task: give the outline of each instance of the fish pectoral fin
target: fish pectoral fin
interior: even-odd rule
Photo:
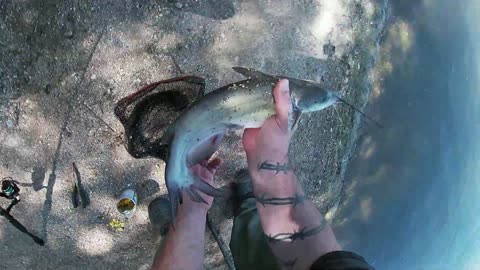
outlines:
[[[252,68],[238,67],[232,67],[232,69],[238,73],[239,73],[248,78],[266,78],[268,77],[269,79],[273,78],[273,76],[259,71]]]
[[[296,130],[298,126],[299,121],[302,114],[302,111],[298,110],[299,109],[294,109],[291,115],[290,116],[289,122],[290,124],[290,129],[293,134]]]
[[[215,153],[222,141],[224,137],[225,132],[224,130],[218,131],[205,138],[201,139],[197,143],[195,139],[196,144],[187,155],[187,164],[189,168],[197,164],[203,160],[208,159]]]
[[[208,206],[208,204],[204,199],[197,191],[197,190],[192,187],[185,189],[191,200],[195,202],[207,204]]]
[[[201,202],[193,193],[191,188],[186,188],[185,190],[188,195],[192,201],[199,203]]]
[[[174,124],[170,124],[166,129],[161,139],[161,145],[169,145],[172,141],[174,137],[175,129],[175,128]]]
[[[194,176],[194,182],[192,185],[192,190],[193,188],[197,189],[207,195],[214,197],[222,197],[224,196],[223,191],[222,191],[219,189],[217,189],[208,183],[201,179],[196,176]]]

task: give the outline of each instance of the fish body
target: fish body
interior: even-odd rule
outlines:
[[[328,89],[316,82],[280,76],[270,75],[252,69],[242,68],[234,68],[234,70],[246,76],[249,79],[227,85],[211,92],[195,102],[178,117],[172,127],[163,139],[170,143],[170,150],[166,170],[166,183],[172,207],[171,212],[173,221],[175,216],[178,203],[182,201],[181,190],[185,190],[192,200],[199,202],[203,201],[197,190],[201,191],[210,196],[222,196],[221,192],[191,173],[189,168],[201,161],[210,157],[218,148],[227,130],[231,130],[247,128],[259,128],[267,118],[275,114],[275,109],[273,95],[273,88],[280,78],[289,79],[290,92],[293,110],[296,118],[295,123],[303,112],[319,111],[332,105],[338,101],[338,96],[335,91]]]

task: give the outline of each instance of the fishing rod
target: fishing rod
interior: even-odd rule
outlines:
[[[0,207],[0,215],[5,217],[14,227],[31,237],[34,241],[36,243],[41,246],[44,246],[45,242],[40,238],[33,234],[28,231],[25,226],[24,226],[10,214],[11,209],[20,201],[20,190],[18,186],[15,182],[17,182],[10,177],[6,177],[1,180],[0,185],[1,186],[0,193],[0,197],[3,197],[12,201],[6,210]]]

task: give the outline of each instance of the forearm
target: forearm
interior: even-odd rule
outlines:
[[[257,200],[257,206],[264,232],[269,240],[269,244],[273,253],[278,259],[280,264],[287,268],[293,265],[293,269],[306,269],[322,255],[340,248],[330,227],[313,203],[305,196],[304,192],[288,162],[288,157],[278,158],[263,158],[261,162],[257,164],[256,168],[249,168],[253,179],[254,192]]]
[[[203,269],[204,257],[205,232],[206,216],[206,211],[194,209],[188,210],[181,205],[178,212],[176,221],[175,230],[171,227],[165,239],[156,254],[153,264],[152,269]]]

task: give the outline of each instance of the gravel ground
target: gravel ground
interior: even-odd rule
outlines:
[[[0,218],[0,260],[5,268],[20,269],[147,269],[160,239],[150,227],[147,211],[148,202],[166,191],[163,178],[165,163],[154,159],[133,159],[123,145],[123,128],[112,112],[118,100],[149,83],[185,74],[201,76],[206,79],[207,92],[228,83],[243,79],[229,68],[235,66],[253,67],[268,72],[324,82],[340,90],[346,99],[360,107],[364,105],[370,92],[370,73],[376,51],[376,42],[382,26],[382,11],[373,0],[339,1],[322,0],[268,1],[173,1],[67,1],[0,0],[0,177],[11,176],[22,183],[22,201],[11,213],[48,243],[41,248],[5,220]],[[355,145],[360,118],[345,106],[340,105],[323,111],[303,116],[291,147],[292,159],[307,193],[329,219],[333,218],[342,192],[343,175]],[[232,182],[234,173],[245,165],[239,134],[230,134],[218,152],[225,164],[218,174],[217,186],[227,186]],[[125,222],[125,230],[119,231],[108,226],[111,219],[123,219],[115,210],[117,195],[129,184],[140,190],[139,206],[133,218]],[[71,204],[72,162],[77,163],[85,188],[91,197],[91,205],[85,209],[74,209]],[[228,244],[232,223],[231,210],[218,200],[211,213],[213,222]],[[222,256],[211,235],[207,233],[205,268],[210,269],[226,269]],[[2,208],[9,202],[1,200]]]

